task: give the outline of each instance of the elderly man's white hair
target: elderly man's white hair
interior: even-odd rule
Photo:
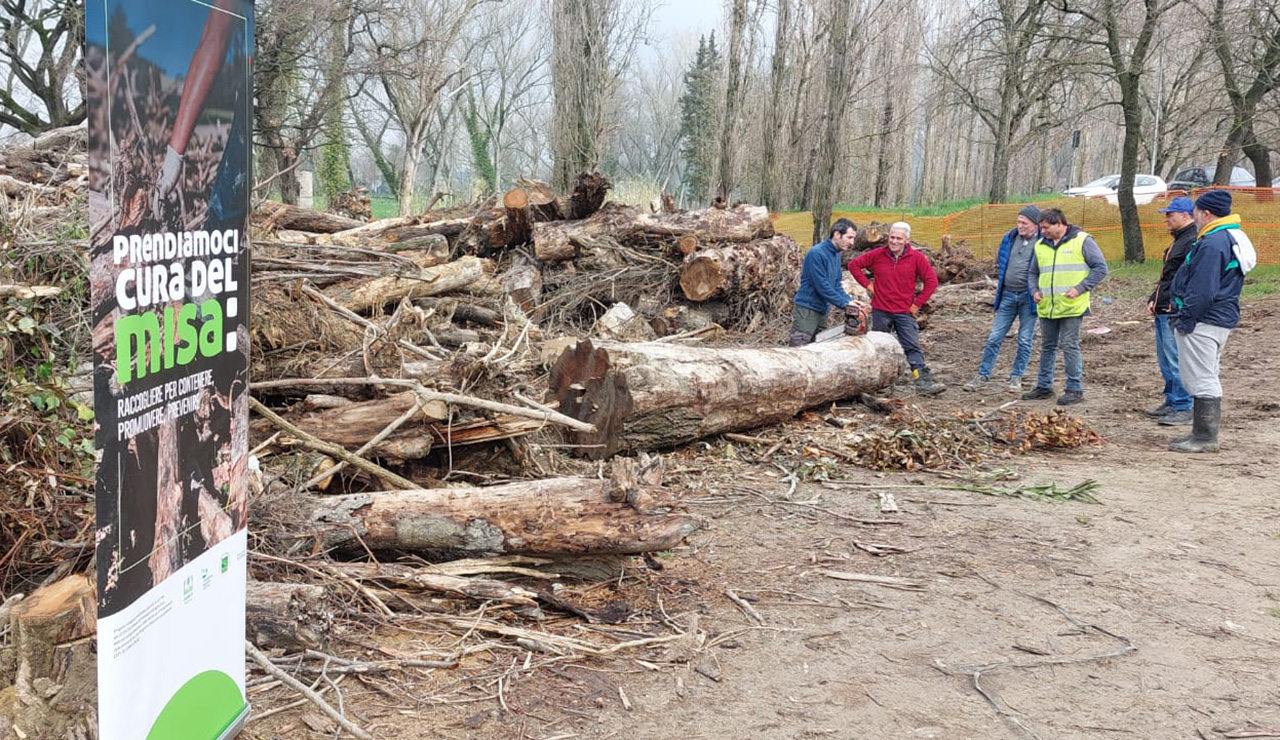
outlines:
[[[899,221],[894,223],[890,227],[890,232],[896,230],[900,230],[909,238],[911,231],[911,227],[908,223]]]

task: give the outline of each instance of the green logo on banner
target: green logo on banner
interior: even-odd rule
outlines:
[[[195,738],[216,738],[238,717],[245,704],[239,688],[231,677],[219,671],[206,671],[195,676],[179,689],[168,702],[156,720],[145,740],[191,740]]]

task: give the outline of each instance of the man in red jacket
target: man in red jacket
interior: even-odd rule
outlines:
[[[926,303],[938,286],[937,276],[926,256],[909,245],[910,226],[903,221],[891,225],[887,246],[870,250],[851,261],[848,268],[856,280],[869,291],[872,299],[872,330],[895,332],[912,370],[918,393],[931,396],[947,389],[945,385],[934,381],[930,370],[926,365],[919,341],[919,329],[916,319],[919,308]],[[917,294],[917,283],[923,286]],[[871,274],[871,281],[866,275],[869,270]]]

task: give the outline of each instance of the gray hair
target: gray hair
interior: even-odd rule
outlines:
[[[899,230],[903,231],[906,237],[910,238],[911,227],[908,223],[900,221],[892,224],[890,227],[889,231]]]

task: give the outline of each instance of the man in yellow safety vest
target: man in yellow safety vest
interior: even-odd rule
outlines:
[[[1041,238],[1036,243],[1028,274],[1028,285],[1033,286],[1032,298],[1036,303],[1042,340],[1036,387],[1021,396],[1025,400],[1052,398],[1057,350],[1062,349],[1066,381],[1065,392],[1056,400],[1060,406],[1083,402],[1083,364],[1079,341],[1080,325],[1090,306],[1090,291],[1104,279],[1108,271],[1106,260],[1095,240],[1076,226],[1068,224],[1065,215],[1059,208],[1042,209],[1040,216]]]

